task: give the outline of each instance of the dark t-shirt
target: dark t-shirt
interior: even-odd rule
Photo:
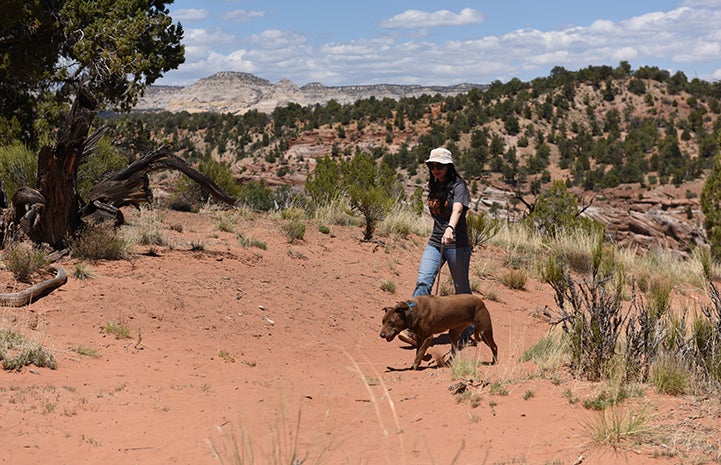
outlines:
[[[428,203],[429,210],[434,221],[433,230],[432,234],[429,240],[429,244],[439,247],[441,246],[441,240],[451,216],[453,203],[458,202],[462,204],[464,208],[459,221],[455,229],[455,243],[442,245],[446,248],[465,247],[469,246],[467,225],[466,220],[466,212],[468,208],[470,196],[467,186],[461,178],[457,177],[451,185],[442,185],[438,186],[448,195],[434,195],[433,193],[429,196]]]

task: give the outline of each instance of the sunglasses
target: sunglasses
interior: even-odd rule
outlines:
[[[429,163],[427,164],[430,170],[439,170],[445,168],[446,166],[445,164],[437,163]]]

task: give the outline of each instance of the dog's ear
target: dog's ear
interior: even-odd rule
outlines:
[[[399,313],[403,313],[409,310],[409,306],[408,302],[404,301],[401,301],[396,304],[395,310]]]

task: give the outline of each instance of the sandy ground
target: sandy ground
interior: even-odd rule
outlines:
[[[382,243],[362,243],[360,228],[333,226],[330,234],[323,234],[309,223],[303,240],[290,244],[280,227],[283,221],[260,216],[240,218],[231,232],[218,230],[217,212],[186,213],[159,211],[156,226],[170,246],[139,246],[130,260],[86,264],[93,276],[83,281],[72,276],[75,260],[61,262],[71,276],[65,285],[24,308],[0,308],[0,328],[17,331],[53,350],[58,369],[28,367],[18,372],[0,371],[2,464],[144,464],[287,464],[294,463],[347,464],[659,464],[719,462],[719,399],[657,396],[650,387],[619,410],[620,414],[646,411],[652,431],[641,440],[623,441],[619,447],[595,444],[592,435],[598,416],[581,402],[598,394],[606,386],[575,380],[565,370],[543,375],[532,362],[520,363],[519,356],[550,329],[539,315],[544,306],[555,307],[549,286],[530,279],[524,290],[509,290],[495,279],[502,271],[501,256],[489,248],[473,253],[472,266],[486,262],[495,272],[488,278],[473,277],[481,293],[492,288],[497,300],[487,300],[499,349],[498,365],[481,365],[477,384],[468,386],[470,396],[458,396],[448,389],[463,380],[453,379],[450,368],[437,365],[450,349],[443,341],[429,349],[435,359],[416,371],[409,370],[414,352],[396,339],[389,343],[379,337],[382,308],[410,296],[425,238],[381,238]],[[490,362],[490,350],[482,345],[464,349],[463,357]],[[102,329],[110,322],[129,328],[131,338],[117,339]],[[237,234],[266,243],[266,249],[242,246]],[[133,211],[126,213],[131,227],[148,219]],[[380,289],[383,282],[395,283],[395,293]]]

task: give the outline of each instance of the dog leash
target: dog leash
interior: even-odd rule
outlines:
[[[436,295],[439,295],[439,291],[441,276],[441,269],[443,261],[443,256],[444,246],[442,240],[441,241],[440,252],[440,256],[436,277]]]

